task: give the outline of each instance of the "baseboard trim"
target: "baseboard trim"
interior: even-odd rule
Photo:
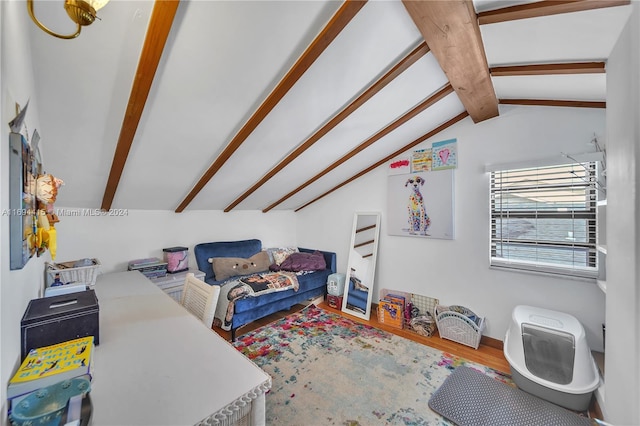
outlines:
[[[608,420],[607,419],[605,408],[605,391],[604,384],[601,384],[595,391],[594,405],[593,405],[595,417],[604,421]]]
[[[504,345],[502,340],[497,339],[487,336],[482,336],[481,339],[480,344],[497,349],[501,350],[502,352],[504,349]]]
[[[325,296],[323,295],[321,295],[314,298],[309,301],[309,304],[315,304],[313,305],[318,306],[325,301]]]
[[[497,339],[487,336],[481,336],[480,344],[489,347],[503,351],[504,349],[504,345],[502,340]],[[371,315],[377,315],[377,311],[378,305],[377,303],[371,303]]]

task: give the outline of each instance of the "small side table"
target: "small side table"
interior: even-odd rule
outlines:
[[[186,276],[188,272],[194,273],[195,277],[201,280],[205,279],[205,273],[196,269],[190,269],[186,271],[175,273],[167,273],[164,277],[147,278],[159,287],[172,298],[178,302],[181,301],[182,292]]]

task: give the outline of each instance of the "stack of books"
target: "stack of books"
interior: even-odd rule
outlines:
[[[93,376],[93,355],[94,349],[93,336],[88,336],[48,346],[30,350],[17,371],[9,381],[7,388],[7,397],[9,409],[14,406],[33,392],[66,380],[83,377],[91,381]]]
[[[136,270],[142,273],[148,278],[155,278],[162,277],[166,276],[167,272],[167,262],[162,261],[158,258],[152,257],[154,258],[149,258],[133,260],[129,262],[128,266],[128,270]]]

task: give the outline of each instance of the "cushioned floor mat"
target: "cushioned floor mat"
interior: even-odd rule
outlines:
[[[445,380],[441,386],[432,396],[429,401],[430,408],[447,419],[461,426],[541,426],[545,425],[562,426],[580,426],[597,424],[592,420],[580,415],[489,377],[471,368],[460,366]]]

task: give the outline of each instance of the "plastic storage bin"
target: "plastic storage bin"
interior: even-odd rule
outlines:
[[[166,267],[168,273],[176,273],[188,270],[189,269],[188,260],[188,247],[172,247],[170,248],[164,248],[163,251],[164,260],[167,264],[167,269]]]
[[[448,307],[446,306],[438,305],[435,309],[437,327],[441,338],[447,339],[478,349],[485,324],[484,318],[479,317],[467,308],[461,306],[453,305]]]

